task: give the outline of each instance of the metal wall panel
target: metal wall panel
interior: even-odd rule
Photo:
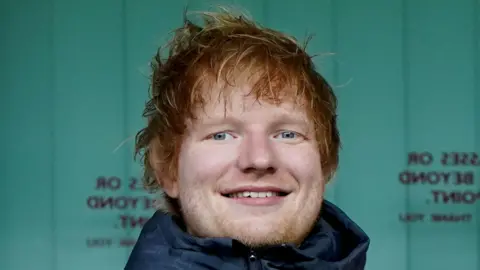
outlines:
[[[442,152],[480,152],[480,0],[391,0],[387,1],[315,0],[291,1],[220,1],[244,8],[258,21],[267,26],[285,31],[303,40],[307,33],[315,34],[309,48],[319,69],[334,86],[339,98],[339,122],[343,143],[340,168],[336,179],[329,186],[327,197],[339,205],[361,225],[372,238],[367,270],[479,269],[480,207],[475,196],[480,190],[479,166],[442,165]],[[21,269],[57,270],[70,269],[122,269],[130,250],[128,239],[135,239],[139,231],[139,217],[148,217],[153,211],[150,206],[152,196],[131,187],[141,174],[141,167],[132,160],[133,136],[144,124],[141,114],[147,94],[150,58],[169,35],[169,31],[180,24],[185,1],[144,1],[0,0],[1,65],[0,79],[1,211],[0,269]],[[431,180],[439,179],[447,183],[402,185],[399,176],[404,170],[433,172]],[[434,159],[428,166],[407,164],[412,152],[430,152]],[[431,213],[455,214],[464,220],[454,222],[432,222]],[[93,209],[102,196],[116,198],[116,209]],[[202,10],[220,2],[188,1],[190,10]],[[474,181],[459,184],[454,180],[459,171],[464,176],[471,171]],[[399,220],[413,213],[424,219],[407,222]],[[458,198],[444,197],[456,191],[460,194]]]

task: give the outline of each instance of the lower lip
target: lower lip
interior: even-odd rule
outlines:
[[[235,198],[225,197],[240,204],[252,206],[270,206],[278,204],[282,202],[286,197],[287,196],[273,196],[269,197],[256,198],[246,197]]]

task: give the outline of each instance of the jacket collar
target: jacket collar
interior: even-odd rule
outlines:
[[[291,269],[323,269],[350,270],[363,270],[366,262],[366,255],[369,245],[369,238],[344,212],[328,201],[324,201],[320,217],[309,236],[299,248],[292,245],[282,245],[259,249],[251,250],[237,241],[227,238],[197,238],[186,233],[182,228],[182,221],[158,210],[145,225],[127,263],[126,270],[147,270],[146,265],[155,265],[156,261],[166,265],[170,259],[172,264],[176,259],[174,254],[197,254],[187,260],[203,260],[207,259],[195,256],[200,255],[220,258],[222,262],[227,261],[240,264],[248,256],[249,252],[254,252],[261,259],[269,262],[268,264],[276,269],[287,266]],[[225,266],[217,269],[227,269]]]

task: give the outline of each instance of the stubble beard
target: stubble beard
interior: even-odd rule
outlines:
[[[322,202],[322,196],[311,196],[306,202],[302,203],[303,208],[296,207],[290,211],[286,210],[282,210],[278,213],[278,217],[269,216],[264,220],[260,217],[252,219],[244,219],[233,217],[229,208],[217,209],[211,213],[205,213],[206,208],[195,202],[197,198],[192,197],[191,194],[182,194],[180,200],[180,210],[188,232],[194,236],[202,238],[221,237],[225,237],[235,239],[247,246],[252,248],[270,246],[288,243],[297,245],[301,244],[311,231],[319,216]]]

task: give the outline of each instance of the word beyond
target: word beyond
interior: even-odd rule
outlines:
[[[399,174],[399,181],[403,184],[444,184],[467,185],[473,185],[474,181],[474,171],[464,171],[442,172],[431,171],[429,172],[417,172],[405,170]]]
[[[126,196],[89,196],[87,199],[87,204],[90,209],[118,209],[122,210],[129,209],[139,209],[137,208],[146,209],[150,209],[154,208],[155,199],[145,196],[132,197]]]

